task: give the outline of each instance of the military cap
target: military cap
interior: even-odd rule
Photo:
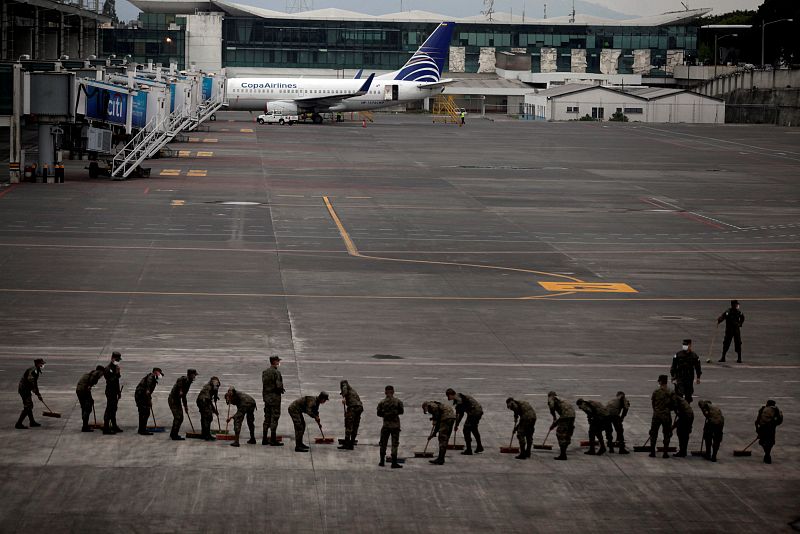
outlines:
[[[152,373],[159,373],[163,376],[164,375],[163,371],[159,368],[158,367],[154,367],[152,371]]]
[[[731,300],[731,306],[734,307],[737,305],[739,305],[739,301],[737,300]]]
[[[658,381],[660,384],[664,384],[668,383],[668,376],[663,374],[658,376]]]
[[[116,361],[120,361],[122,360],[122,356],[120,352],[116,351],[115,351],[113,352],[112,353],[112,360]]]
[[[279,356],[275,355],[276,356],[272,356],[269,358],[270,364],[271,364],[277,361],[281,361],[281,359]]]
[[[38,358],[34,360],[34,364],[37,365],[43,365],[46,363],[44,359],[40,358]]]
[[[581,405],[585,402],[584,399],[580,398],[578,400],[577,398],[576,404],[580,406]]]
[[[385,391],[394,391],[394,387],[392,385],[388,385],[385,387]]]
[[[548,397],[557,397],[557,393],[555,391],[552,391],[548,392]]]
[[[683,342],[684,345],[690,345],[692,342],[692,340],[690,339],[684,339]]]
[[[456,395],[456,391],[451,388],[448,388],[445,393],[447,394],[445,395]]]
[[[187,370],[187,375],[198,375],[198,373],[196,369],[191,368]]]
[[[323,391],[321,391],[318,396],[318,399],[327,401],[329,398],[329,396],[327,392]]]
[[[711,401],[705,400],[699,400],[698,403],[698,405],[701,409],[706,408],[711,404]]]
[[[766,403],[766,406],[774,406],[776,405],[776,401],[772,400],[768,400]]]
[[[506,400],[506,404],[508,405],[509,403],[514,402],[514,398],[512,397],[508,397]]]

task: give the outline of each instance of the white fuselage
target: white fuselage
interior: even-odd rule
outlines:
[[[445,88],[441,86],[425,88],[418,82],[402,81],[390,79],[374,79],[366,94],[336,100],[338,95],[351,95],[358,92],[366,81],[357,79],[283,78],[246,77],[227,79],[226,96],[229,110],[266,111],[270,102],[295,103],[298,107],[298,111],[331,112],[339,112],[367,110],[397,105],[439,95]],[[310,99],[327,99],[324,104],[319,104]]]

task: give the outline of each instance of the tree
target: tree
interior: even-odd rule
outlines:
[[[795,0],[766,0],[763,4],[759,6],[754,28],[758,33],[760,55],[760,48],[761,26],[762,22],[769,22],[784,19],[793,19],[793,22],[783,22],[768,26],[765,35],[765,63],[778,65],[783,64],[793,65],[800,62],[800,40],[797,36],[800,32],[800,3]]]

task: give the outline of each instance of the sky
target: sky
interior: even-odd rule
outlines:
[[[333,7],[372,14],[382,14],[400,11],[402,2],[403,10],[417,9],[436,12],[457,17],[477,15],[485,8],[482,0],[374,0],[368,3],[361,0],[305,0],[315,8]],[[657,14],[667,11],[676,11],[684,9],[679,0],[593,0],[589,2],[576,0],[576,12],[591,15],[612,18],[625,18]],[[559,16],[567,14],[571,6],[571,0],[508,0],[495,0],[494,7],[495,11],[522,13],[524,3],[526,14],[531,17],[541,18],[544,3],[548,3],[548,16]],[[704,7],[713,8],[715,15],[739,9],[756,9],[763,0],[683,0],[691,9]],[[281,11],[286,11],[287,0],[230,0],[234,2]],[[123,20],[136,19],[138,10],[125,0],[117,0],[117,14]],[[618,13],[614,16],[605,10],[612,10]]]

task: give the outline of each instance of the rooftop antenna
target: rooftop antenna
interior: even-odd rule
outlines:
[[[687,12],[688,11],[690,10],[689,6],[685,3],[681,1],[682,2],[680,2]]]
[[[480,13],[486,16],[488,21],[492,21],[494,12],[495,12],[494,7],[494,0],[483,0],[484,6],[484,10]]]
[[[543,17],[546,21],[547,17],[547,5],[548,4],[544,3],[544,15]]]
[[[526,1],[527,0],[523,0],[522,17],[522,22],[524,25],[525,21]]]
[[[574,0],[573,0],[572,5],[572,10],[570,16],[569,22],[571,23],[575,23],[575,14],[576,16],[575,8],[575,4]]]
[[[313,10],[313,0],[286,0],[286,13],[296,13],[306,11]]]

